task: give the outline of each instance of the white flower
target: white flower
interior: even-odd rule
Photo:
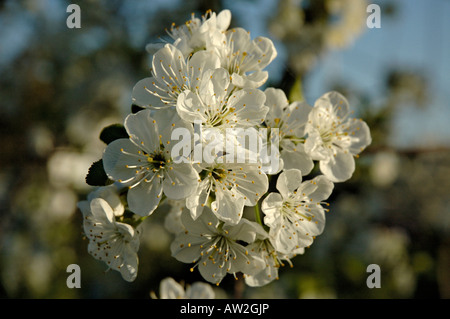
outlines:
[[[315,160],[319,161],[321,172],[329,179],[334,182],[342,182],[350,179],[355,169],[355,164],[354,157],[364,150],[371,142],[370,130],[366,123],[360,119],[350,118],[351,114],[347,100],[340,94],[336,92],[328,92],[318,99],[309,115],[309,119],[305,129],[308,135],[305,144],[305,151]]]
[[[172,25],[169,34],[174,40],[174,44],[183,54],[186,57],[195,52],[202,50],[206,50],[223,42],[225,35],[222,33],[227,30],[231,21],[231,12],[228,10],[223,10],[218,14],[209,10],[208,10],[202,19],[196,18],[194,14],[192,14],[192,18],[183,25],[179,26]]]
[[[316,236],[321,234],[325,225],[325,216],[322,201],[328,198],[332,191],[334,186],[328,179],[321,175],[309,181],[302,182],[302,173],[296,169],[284,170],[279,176],[276,185],[276,187],[279,193],[271,193],[263,200],[261,208],[265,215],[264,219],[264,223],[270,227],[269,234],[273,239],[272,243],[277,250],[285,254],[291,254],[300,252],[304,248],[310,246]]]
[[[180,94],[177,103],[177,110],[181,118],[187,121],[192,122],[198,121],[208,127],[228,128],[241,127],[251,127],[262,123],[268,111],[268,107],[264,106],[265,97],[262,91],[256,89],[230,90],[230,78],[226,69],[219,68],[214,70],[204,71],[202,79],[199,84],[199,88],[195,91],[187,90]]]
[[[241,28],[226,30],[226,38],[223,45],[215,48],[215,52],[220,58],[222,67],[228,70],[232,80],[232,84],[238,87],[242,88],[246,87],[251,88],[257,88],[264,84],[268,78],[268,73],[262,69],[270,64],[277,55],[277,52],[271,40],[265,37],[258,37],[252,40],[248,31]]]
[[[205,208],[201,216],[195,221],[191,218],[190,214],[182,214],[182,221],[187,231],[181,233],[176,237],[171,246],[172,256],[178,260],[185,263],[195,263],[191,270],[198,266],[199,271],[203,278],[209,282],[217,284],[225,277],[227,273],[234,274],[240,272],[247,274],[255,274],[262,270],[264,266],[264,261],[257,255],[247,249],[242,243],[251,243],[256,239],[257,235],[260,230],[259,225],[246,219],[242,219],[238,224],[233,226],[222,222],[215,216],[209,208]]]
[[[125,128],[130,136],[130,139],[118,139],[109,144],[106,148],[103,155],[103,163],[105,171],[110,178],[116,181],[130,185],[127,196],[128,205],[131,211],[142,216],[149,216],[158,206],[163,192],[168,198],[177,200],[185,198],[194,192],[198,183],[198,174],[190,163],[174,163],[171,150],[173,146],[171,134],[174,129],[183,128],[192,132],[192,126],[182,121],[174,111],[168,110],[157,111],[143,110],[135,114],[130,114],[125,120]]]
[[[88,251],[95,259],[103,261],[107,264],[109,268],[120,272],[122,276],[125,280],[130,282],[135,280],[138,270],[138,259],[137,252],[139,248],[139,241],[138,232],[131,226],[127,224],[115,221],[114,213],[112,208],[107,201],[101,198],[93,198],[92,200],[79,202],[78,205],[83,214],[83,220],[84,232],[89,240]]]
[[[113,210],[113,215],[117,217],[123,215],[125,208],[120,198],[117,187],[113,184],[108,186],[100,187],[93,191],[88,194],[87,199],[89,202],[95,198],[101,198],[107,201],[110,206]]]
[[[185,229],[181,222],[181,215],[183,211],[187,209],[185,204],[185,200],[173,200],[167,199],[163,205],[168,208],[165,213],[164,224],[165,229],[171,233],[176,235]]]
[[[231,224],[237,224],[241,220],[243,212],[244,206],[254,206],[257,202],[268,190],[268,178],[261,170],[260,164],[244,163],[227,163],[224,159],[221,163],[217,161],[203,169],[200,173],[201,180],[196,191],[186,200],[186,206],[190,211],[192,218],[196,219],[202,214],[203,208],[209,204],[214,214],[221,220]]]
[[[251,251],[261,255],[266,264],[264,269],[258,273],[254,275],[246,275],[245,280],[246,284],[252,287],[260,287],[266,285],[274,280],[278,280],[278,274],[279,268],[285,266],[283,260],[287,262],[292,269],[293,265],[290,259],[296,255],[294,254],[289,255],[281,253],[276,250],[271,242],[271,240],[267,235],[267,238],[262,239],[258,239],[247,247]],[[299,249],[296,254],[303,254],[304,249]]]
[[[266,96],[266,100],[265,105],[269,106],[269,111],[266,117],[265,122],[266,126],[272,130],[278,128],[280,151],[281,149],[281,159],[283,162],[280,168],[289,169],[295,168],[300,170],[304,176],[309,174],[314,166],[313,160],[305,151],[304,146],[305,126],[308,120],[308,116],[312,108],[306,102],[297,102],[289,103],[285,94],[281,89],[267,88],[264,92]]]
[[[194,92],[198,89],[203,72],[220,67],[220,63],[219,59],[215,54],[205,51],[198,51],[187,61],[181,51],[171,44],[167,44],[154,54],[152,62],[152,77],[145,78],[141,80],[134,86],[132,94],[132,100],[134,104],[146,108],[165,108],[171,106],[176,106],[178,95],[188,89]]]
[[[215,295],[214,291],[210,285],[202,282],[195,282],[191,285],[186,286],[186,292],[185,289],[181,284],[177,282],[171,277],[167,277],[160,282],[160,286],[159,290],[160,294],[160,299],[214,299]],[[152,298],[156,298],[155,296]]]

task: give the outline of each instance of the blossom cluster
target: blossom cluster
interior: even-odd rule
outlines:
[[[163,203],[171,204],[173,209],[166,212],[166,227],[175,236],[169,250],[176,260],[190,264],[191,271],[197,269],[206,281],[218,285],[227,274],[242,273],[248,286],[262,286],[278,278],[278,270],[295,256],[304,252],[324,230],[328,202],[335,184],[350,179],[355,169],[355,157],[371,143],[370,131],[365,122],[353,117],[346,98],[337,92],[326,93],[311,106],[304,101],[289,101],[281,89],[270,87],[263,88],[269,76],[265,68],[278,56],[274,44],[266,37],[253,38],[243,28],[230,28],[231,14],[227,9],[217,14],[210,11],[200,18],[194,16],[183,25],[166,30],[172,39],[162,45],[152,44],[148,46],[153,52],[150,76],[137,82],[132,91],[133,110],[125,119],[123,124],[105,128],[100,137],[106,144],[101,161],[93,163],[86,180],[105,175],[104,179],[91,185],[99,186],[78,205],[84,216],[84,231],[89,241],[88,252],[112,269],[119,271],[125,280],[134,281],[138,272],[139,225]],[[254,214],[249,214],[247,208],[254,208]],[[275,189],[268,188],[272,179]],[[305,179],[312,172],[315,176]]]

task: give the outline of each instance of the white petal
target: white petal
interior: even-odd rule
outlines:
[[[95,220],[103,221],[107,223],[113,223],[114,219],[114,216],[113,211],[111,207],[104,199],[100,198],[94,198],[90,203],[90,209],[92,218],[97,219]]]
[[[183,211],[181,218],[182,222],[184,226],[189,232],[191,234],[202,236],[202,234],[213,234],[217,233],[217,227],[220,221],[217,218],[213,213],[209,207],[205,206],[202,215],[196,220],[193,219],[190,214],[187,214]]]
[[[203,239],[198,236],[194,236],[188,235],[183,232],[182,231],[175,239],[171,244],[170,248],[172,256],[179,261],[186,263],[192,263],[197,261],[200,257],[201,251],[204,249],[200,247],[205,243],[205,239]]]
[[[240,125],[246,126],[250,126],[257,125],[263,122],[269,109],[268,107],[264,105],[265,99],[265,95],[262,91],[255,89],[245,89],[237,92],[232,95],[229,99],[227,105],[228,109],[235,108],[233,119],[236,119]]]
[[[281,119],[283,113],[282,111],[290,104],[283,90],[270,87],[264,91],[266,98],[265,105],[269,107],[268,113],[266,117],[266,121],[269,126],[272,127],[276,126],[275,119]]]
[[[230,273],[238,272],[242,272],[245,274],[253,275],[258,273],[264,269],[265,263],[261,256],[255,253],[250,251],[244,247],[238,244],[234,244],[233,247],[234,254],[236,258],[231,264]]]
[[[294,102],[288,106],[284,113],[283,120],[284,120],[283,129],[284,133],[288,135],[292,135],[300,138],[304,137],[305,133],[305,126],[308,121],[309,114],[313,108],[305,102]]]
[[[236,187],[236,189],[241,195],[245,197],[245,205],[250,206],[254,206],[259,199],[267,192],[268,188],[268,178],[266,174],[262,173],[259,169],[251,168],[249,170],[250,165],[248,166],[244,166],[244,170],[233,169],[232,172],[233,177],[232,181]],[[230,180],[231,176],[226,179]]]
[[[132,212],[141,216],[146,216],[151,215],[158,206],[161,199],[162,191],[163,190],[162,185],[161,179],[154,175],[152,181],[147,182],[143,180],[137,185],[129,189],[127,197],[129,207]]]
[[[363,151],[367,146],[371,144],[372,140],[369,127],[364,121],[356,119],[350,119],[348,128],[345,131],[348,133],[351,140],[351,144],[349,150],[353,155],[356,155]]]
[[[314,129],[310,129],[304,145],[304,149],[307,155],[308,154],[313,160],[322,161],[326,161],[331,156],[330,151],[323,147],[323,142],[319,132],[318,131]]]
[[[204,208],[207,204],[210,192],[210,182],[208,179],[201,182],[196,189],[193,194],[186,199],[186,206],[189,210],[192,218],[195,220],[202,214]]]
[[[133,88],[132,93],[132,102],[137,105],[141,107],[154,108],[161,108],[167,106],[165,102],[168,97],[166,90],[161,89],[162,85],[158,81],[158,80],[152,77],[148,77],[141,80],[137,82]],[[161,97],[165,98],[163,101]]]
[[[302,172],[297,169],[287,169],[282,172],[279,176],[277,180],[276,187],[278,191],[279,191],[283,198],[288,198],[298,189],[302,182]]]
[[[234,225],[240,221],[242,217],[244,205],[244,200],[243,196],[238,194],[235,190],[228,190],[225,186],[217,185],[220,183],[216,183],[216,191],[215,193],[216,197],[215,201],[211,203],[211,208],[214,214],[221,220]]]
[[[283,160],[284,165],[284,169],[291,169],[295,168],[301,171],[303,176],[307,175],[311,172],[314,167],[314,163],[310,156],[304,151],[304,145],[297,145],[295,151],[287,150],[283,150],[281,153],[281,157]]]
[[[191,122],[199,121],[203,123],[207,120],[206,114],[207,110],[197,95],[187,90],[179,95],[177,102],[177,111],[179,115],[183,120]]]
[[[257,70],[252,73],[248,75],[240,75],[236,73],[231,74],[232,84],[237,87],[242,88],[257,88],[264,84],[267,81],[268,77],[268,72],[266,71]]]
[[[114,213],[115,216],[119,216],[123,215],[124,211],[124,206],[118,194],[117,188],[113,185],[108,185],[110,186],[100,187],[98,188],[94,191],[88,194],[87,198],[89,201],[95,198],[99,197],[105,199],[108,203],[113,209]]]
[[[219,57],[215,54],[209,51],[199,51],[194,53],[188,62],[189,85],[190,89],[194,91],[201,85],[204,80],[203,74],[209,70],[214,70],[220,67],[220,61]]]
[[[181,299],[185,297],[185,293],[183,287],[171,277],[167,277],[160,282],[159,290],[161,299]]]
[[[349,107],[347,99],[342,95],[337,92],[333,91],[324,94],[318,99],[316,101],[314,105],[315,108],[325,108],[328,112],[336,114],[341,119],[345,117],[349,112]]]
[[[185,60],[181,51],[174,46],[170,44],[166,44],[164,47],[156,52],[153,57],[152,66],[153,67],[152,71],[155,77],[162,82],[167,83],[171,88],[176,85],[179,89],[183,83],[183,72],[186,68]]]
[[[205,283],[201,282],[196,282],[189,286],[186,290],[186,297],[189,299],[214,299],[215,295],[214,291],[211,286]]]
[[[120,272],[122,276],[123,279],[129,282],[133,282],[136,279],[138,271],[138,258],[137,254],[130,252],[126,251],[122,256],[123,260],[124,260],[122,266],[121,264]]]
[[[175,129],[182,128],[185,132],[186,136],[187,135],[193,136],[193,129],[191,124],[186,122],[181,119],[177,112],[173,109],[166,109],[162,110],[156,110],[152,112],[152,120],[154,120],[157,127],[158,141],[158,150],[162,149],[159,143],[160,142],[162,143],[165,151],[166,158],[170,157],[172,148],[179,140],[172,140],[172,133]],[[138,112],[140,113],[144,111]]]
[[[198,267],[199,271],[203,278],[209,282],[216,284],[221,282],[222,280],[226,275],[227,274],[226,267],[219,268],[220,262],[213,261],[208,259],[209,258],[203,258]]]
[[[106,174],[115,181],[121,181],[126,182],[136,177],[136,168],[143,164],[138,159],[145,160],[145,157],[139,155],[140,149],[128,139],[117,139],[109,144],[106,148],[103,154],[103,164]]]
[[[261,239],[268,236],[267,232],[263,229],[261,225],[255,222],[249,220],[243,217],[237,225],[224,225],[223,229],[227,231],[227,237],[233,239],[237,241],[243,241],[249,244],[253,243],[257,238]]]
[[[262,69],[266,67],[269,64],[276,58],[277,54],[277,52],[272,40],[266,37],[258,37],[253,40],[254,46],[254,48],[251,53],[255,54],[258,59],[258,67]]]
[[[269,226],[275,225],[276,224],[280,222],[280,212],[283,204],[283,200],[282,196],[278,193],[271,193],[262,201],[261,208],[265,215],[264,219],[264,223]]]
[[[355,162],[352,154],[338,151],[335,156],[333,156],[327,161],[320,161],[320,169],[323,174],[331,181],[336,183],[337,182],[343,182],[351,178],[353,173],[355,169]]]
[[[223,9],[217,16],[217,28],[221,31],[226,31],[228,28],[230,24],[231,20],[231,11],[227,9]]]
[[[313,181],[316,187],[314,191],[308,194],[308,198],[312,199],[314,203],[319,203],[329,198],[334,188],[334,184],[324,176],[320,175],[313,179]]]
[[[150,110],[143,110],[135,114],[129,114],[125,120],[124,125],[127,131],[130,136],[130,140],[138,147],[144,150],[148,153],[152,152],[159,149],[158,126],[157,122],[151,117],[152,113]]]
[[[178,200],[183,199],[189,196],[197,189],[198,181],[199,177],[197,173],[190,163],[182,163],[178,164],[174,164],[170,166],[173,169],[166,169],[165,177],[163,186],[164,190],[164,194],[170,199]]]

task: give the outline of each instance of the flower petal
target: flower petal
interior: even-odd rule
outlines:
[[[278,193],[272,192],[262,201],[261,208],[265,215],[264,220],[265,224],[271,227],[276,224],[281,222],[280,221],[281,216],[280,213],[283,204],[283,200],[282,196]]]
[[[103,156],[103,164],[106,174],[112,179],[116,181],[123,182],[131,181],[132,179],[136,178],[136,167],[140,167],[143,163],[138,160],[146,160],[145,157],[140,155],[141,149],[139,148],[128,139],[117,139],[109,144],[104,151]]]
[[[152,153],[154,151],[159,149],[158,126],[157,122],[152,117],[152,110],[143,110],[135,114],[131,114],[127,116],[125,120],[124,125],[127,131],[130,136],[130,140],[138,147],[144,150],[148,153]]]
[[[278,191],[279,191],[283,198],[288,198],[298,189],[302,182],[302,172],[297,169],[287,169],[282,172],[279,176],[277,180],[276,187]]]
[[[329,198],[334,188],[334,184],[327,178],[325,176],[319,175],[312,180],[316,186],[316,187],[313,192],[309,193],[308,196],[314,203],[319,203]]]
[[[199,176],[195,169],[194,169],[190,163],[182,163],[178,164],[174,164],[169,167],[172,169],[167,169],[165,174],[165,178],[163,183],[164,193],[168,198],[176,200],[183,199],[191,195],[197,188]]]
[[[224,186],[216,184],[215,200],[211,204],[211,208],[214,214],[221,220],[231,224],[235,225],[241,220],[245,201],[242,195],[238,194],[234,189],[229,190]]]
[[[314,108],[325,108],[328,112],[332,114],[337,114],[338,118],[342,119],[348,115],[349,111],[349,105],[347,99],[341,94],[335,91],[330,92],[326,93],[317,99],[314,105]]]
[[[314,167],[314,163],[310,156],[304,151],[304,145],[297,145],[295,150],[283,150],[281,153],[281,157],[283,160],[284,165],[284,169],[296,169],[300,170],[303,176],[307,175],[311,172]]]
[[[151,215],[158,206],[161,199],[162,191],[163,191],[161,178],[156,177],[158,176],[153,176],[152,180],[148,181],[143,180],[135,186],[129,189],[127,197],[129,207],[132,212],[141,216],[147,216]]]
[[[336,156],[332,156],[328,161],[320,161],[320,170],[330,181],[335,182],[343,182],[351,178],[353,173],[355,169],[355,162],[353,156],[347,152],[343,152],[337,151]]]
[[[167,92],[161,88],[163,86],[153,77],[149,77],[141,80],[137,82],[133,88],[132,93],[132,102],[137,105],[141,107],[148,108],[162,108],[167,106],[166,101],[167,96]]]
[[[357,119],[348,120],[349,124],[345,131],[348,133],[351,140],[351,144],[348,150],[354,155],[356,155],[363,151],[367,146],[371,144],[372,140],[369,127],[364,121]]]

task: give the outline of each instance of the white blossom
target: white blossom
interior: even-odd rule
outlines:
[[[176,106],[178,97],[183,91],[188,90],[196,92],[199,87],[203,72],[220,67],[220,62],[218,57],[213,53],[206,51],[197,51],[191,58],[187,60],[181,51],[171,44],[166,44],[163,48],[159,49],[154,55],[152,61],[152,76],[141,80],[134,86],[132,94],[132,100],[134,104],[144,108],[166,108],[172,106]]]
[[[314,166],[313,160],[305,151],[304,145],[305,127],[308,120],[308,116],[312,108],[305,102],[296,102],[290,103],[282,90],[269,87],[264,92],[266,96],[266,100],[265,104],[270,108],[265,120],[266,127],[272,130],[276,128],[279,135],[280,154],[282,162],[279,166],[280,168],[289,169],[295,168],[300,170],[304,176],[309,174]]]
[[[193,283],[192,285],[187,285],[186,288],[181,284],[177,282],[171,277],[167,277],[160,282],[159,293],[160,291],[160,299],[214,299],[215,295],[214,291],[210,285],[206,283],[198,281]],[[153,298],[157,298],[154,295]]]
[[[214,214],[222,221],[232,224],[237,224],[241,220],[243,212],[244,206],[254,206],[257,202],[268,189],[268,178],[261,170],[260,164],[244,163],[228,163],[224,160],[220,162],[216,161],[208,166],[204,167],[200,175],[201,180],[196,190],[186,201],[186,206],[190,211],[192,218],[196,219],[201,215],[204,208],[210,206]]]
[[[309,181],[302,182],[302,173],[296,169],[282,171],[277,180],[276,187],[279,193],[275,192],[271,193],[263,200],[261,208],[265,215],[264,219],[264,223],[270,227],[269,234],[273,239],[273,245],[279,251],[285,254],[294,254],[311,245],[315,237],[321,234],[325,226],[325,210],[322,206],[323,201],[329,197],[333,189],[334,185],[328,179],[321,175]]]
[[[277,52],[273,43],[269,38],[263,37],[258,37],[252,40],[249,32],[242,28],[235,28],[226,31],[226,38],[221,46],[215,48],[215,52],[220,58],[221,66],[228,70],[233,85],[240,88],[257,88],[264,84],[268,78],[268,72],[264,70],[273,60],[277,56]]]
[[[101,198],[105,199],[113,210],[113,213],[116,217],[124,215],[125,208],[123,203],[118,192],[118,189],[116,185],[112,184],[112,185],[101,187],[99,187],[87,195],[87,200],[90,201],[95,198]]]
[[[284,261],[289,264],[292,269],[293,265],[290,259],[294,257],[297,254],[303,254],[304,249],[297,249],[296,254],[293,254],[288,255],[277,251],[273,245],[269,236],[264,237],[266,238],[261,239],[257,239],[254,243],[250,244],[247,248],[253,252],[262,256],[262,257],[265,262],[265,266],[263,270],[258,273],[254,275],[246,275],[245,280],[246,284],[252,287],[260,287],[265,285],[273,281],[279,279],[279,275],[278,275],[280,267],[284,267],[285,265]]]
[[[182,214],[182,221],[187,231],[181,233],[176,237],[171,246],[172,256],[178,260],[185,263],[196,263],[191,269],[192,272],[196,266],[203,278],[209,282],[217,284],[220,283],[227,273],[234,274],[241,272],[245,274],[255,274],[262,270],[264,266],[264,262],[261,257],[250,251],[242,243],[251,243],[256,239],[257,234],[260,230],[259,225],[246,219],[242,219],[237,225],[231,225],[221,222],[212,212],[209,208],[205,207],[202,214],[198,219],[194,221],[189,214]]]
[[[182,121],[174,111],[164,110],[152,112],[148,110],[143,110],[135,114],[130,114],[125,120],[125,128],[130,136],[130,139],[117,139],[108,145],[103,155],[103,162],[104,168],[109,177],[117,182],[130,184],[127,196],[128,205],[131,211],[142,216],[149,216],[157,207],[161,199],[163,192],[168,198],[177,200],[185,198],[194,192],[198,183],[198,174],[190,163],[175,163],[171,156],[172,141],[171,136],[172,131],[179,127],[192,131],[192,127]]]
[[[230,90],[231,82],[227,70],[221,68],[204,72],[198,88],[195,91],[187,90],[180,94],[177,103],[177,110],[181,118],[187,121],[192,122],[198,121],[208,127],[230,128],[239,127],[251,127],[262,123],[268,111],[268,107],[264,106],[265,97],[262,91],[255,89]]]
[[[325,205],[334,187],[333,182],[341,182],[351,178],[355,168],[354,158],[371,143],[369,127],[362,120],[352,119],[346,99],[337,92],[329,92],[318,99],[312,107],[303,101],[289,102],[283,90],[270,87],[263,91],[259,89],[268,79],[266,68],[278,54],[273,42],[265,37],[251,38],[250,33],[241,28],[228,29],[231,21],[231,11],[224,10],[217,14],[209,10],[201,19],[194,16],[178,28],[174,23],[168,32],[172,43],[148,44],[146,50],[153,52],[150,76],[137,82],[132,91],[132,103],[144,109],[125,118],[124,125],[128,137],[110,141],[104,150],[101,163],[107,176],[115,184],[97,188],[77,205],[83,213],[83,228],[89,241],[88,252],[121,274],[126,281],[134,281],[138,271],[139,236],[135,227],[156,210],[164,214],[164,226],[175,237],[170,247],[172,256],[179,261],[193,264],[191,271],[196,268],[208,283],[219,284],[227,274],[243,273],[246,284],[253,287],[263,286],[278,278],[280,268],[287,263],[292,267],[291,258],[303,252],[325,228]],[[188,298],[214,298],[214,293],[208,284],[198,282],[185,286],[169,276],[160,282],[160,299]],[[318,161],[322,174],[310,180],[302,181],[314,168],[314,161]],[[275,175],[277,192],[268,193],[270,180],[266,174]],[[247,214],[246,207],[255,207],[255,223]],[[264,215],[259,217],[259,204]]]
[[[320,169],[323,174],[329,179],[334,182],[342,182],[348,180],[352,175],[355,169],[355,163],[354,158],[371,143],[371,139],[369,127],[363,120],[350,117],[352,113],[349,109],[348,101],[340,94],[336,92],[329,92],[320,97],[315,103],[313,108],[310,113],[306,129],[308,136],[305,143],[305,151],[310,155],[313,160],[319,161]]]
[[[229,27],[231,20],[231,12],[226,9],[217,14],[209,10],[199,19],[193,14],[190,20],[186,21],[184,25],[177,26],[173,23],[170,30],[168,33],[172,38],[174,40],[173,45],[177,47],[183,54],[186,57],[200,50],[207,50],[218,45],[224,41],[224,33]]]
[[[105,262],[109,268],[120,272],[122,276],[125,280],[130,282],[135,280],[138,270],[138,258],[137,254],[140,242],[137,230],[128,224],[116,222],[113,209],[105,199],[98,197],[90,200],[79,202],[78,206],[83,215],[83,224],[85,235],[89,239],[88,252],[96,259]]]

